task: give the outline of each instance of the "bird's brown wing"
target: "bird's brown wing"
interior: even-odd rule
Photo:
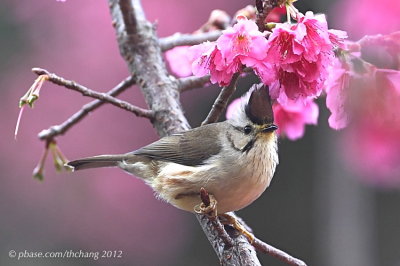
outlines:
[[[214,155],[219,153],[221,149],[218,133],[217,124],[212,124],[190,130],[186,132],[165,137],[151,144],[133,152],[131,154],[142,156],[158,160],[171,162],[189,166],[196,166],[201,165],[209,158]],[[220,129],[225,129],[224,124],[218,122]],[[129,159],[125,161],[129,162]]]

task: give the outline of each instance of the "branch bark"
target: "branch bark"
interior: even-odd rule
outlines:
[[[70,128],[79,122],[88,115],[88,114],[104,104],[105,102],[97,99],[89,103],[84,105],[81,109],[61,124],[52,126],[49,128],[41,131],[38,135],[39,139],[44,140],[54,139],[57,136],[65,134]],[[106,93],[111,96],[117,96],[124,91],[130,87],[135,84],[136,80],[134,76],[130,76],[121,82],[115,87]]]
[[[222,88],[220,93],[214,103],[208,115],[201,125],[209,124],[212,123],[217,122],[221,114],[226,107],[229,100],[235,91],[236,89],[236,83],[240,73],[235,73],[232,78],[231,83],[227,86]]]
[[[159,42],[161,47],[162,51],[166,51],[178,46],[194,45],[199,44],[206,41],[215,41],[222,33],[222,31],[216,30],[215,31],[193,34],[182,34],[178,33],[174,34],[171,36],[163,38],[161,38]]]
[[[177,80],[178,84],[178,88],[179,92],[182,92],[196,88],[198,88],[202,87],[206,84],[210,82],[210,76],[208,75],[201,77],[192,76],[188,77],[184,77]]]
[[[272,256],[290,265],[297,266],[307,266],[304,262],[292,256],[287,253],[272,246],[266,243],[255,237],[254,242],[251,244],[259,251]],[[215,215],[215,211],[213,211],[207,215],[209,219],[218,232],[220,237],[224,242],[226,247],[231,247],[235,245],[227,231],[219,220]],[[205,207],[210,206],[211,200],[210,196],[207,191],[203,188],[201,188],[200,193],[201,200]],[[251,233],[253,233],[251,229],[242,219],[231,212],[227,214],[235,218],[245,229]],[[244,262],[243,266],[244,265],[251,265],[247,262]]]
[[[161,48],[153,26],[146,20],[139,0],[109,0],[109,5],[119,45],[121,55],[125,60],[131,73],[135,73],[137,79],[137,83],[142,91],[149,106],[156,114],[153,124],[160,136],[162,136],[189,129],[189,125],[185,117],[179,100],[178,83],[169,77],[164,63],[162,59]],[[219,234],[212,222],[206,217],[202,215],[196,215],[207,237],[210,241],[219,258],[222,265],[260,265],[254,247],[250,245],[246,238],[241,235],[237,235],[231,236],[235,245],[231,247],[226,247],[224,242],[219,236]]]
[[[82,95],[100,100],[100,101],[109,103],[118,107],[126,110],[135,114],[140,117],[145,117],[151,119],[154,117],[154,112],[151,110],[141,108],[133,105],[127,102],[113,97],[109,94],[105,93],[101,93],[90,89],[73,81],[65,79],[59,76],[44,69],[40,68],[33,68],[32,71],[39,75],[46,75],[50,78],[47,80],[53,83],[81,93]]]
[[[288,264],[288,265],[301,266],[306,266],[305,262],[303,262],[303,261],[293,257],[287,253],[272,246],[264,242],[257,238],[255,238],[253,245],[257,250],[266,254],[268,254]]]
[[[150,22],[146,19],[139,0],[109,0],[109,6],[115,29],[121,55],[125,60],[131,73],[135,73],[137,80],[137,84],[140,88],[150,109],[155,112],[155,118],[153,123],[159,135],[163,136],[177,132],[188,130],[190,127],[184,115],[179,99],[179,94],[175,80],[171,79],[162,58],[161,48],[153,26]]]

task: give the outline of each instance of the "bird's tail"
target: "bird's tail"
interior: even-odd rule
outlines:
[[[73,168],[74,170],[78,170],[94,168],[107,167],[113,167],[118,166],[119,162],[120,162],[124,159],[125,155],[121,154],[122,155],[102,155],[84,158],[68,162],[66,165]]]

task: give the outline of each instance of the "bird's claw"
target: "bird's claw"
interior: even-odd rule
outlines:
[[[254,235],[247,230],[235,217],[228,214],[220,214],[219,216],[224,218],[225,219],[220,222],[225,225],[230,225],[236,229],[236,230],[247,238],[250,244],[254,244],[253,243],[255,239]]]
[[[194,210],[196,213],[206,215],[206,216],[215,218],[217,215],[217,201],[213,195],[207,195],[209,198],[209,202],[208,206],[203,202],[199,204],[194,207]]]

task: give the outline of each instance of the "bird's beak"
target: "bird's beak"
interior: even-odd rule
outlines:
[[[274,124],[270,124],[272,125],[269,125],[262,129],[262,132],[272,132],[278,129],[278,127]]]

